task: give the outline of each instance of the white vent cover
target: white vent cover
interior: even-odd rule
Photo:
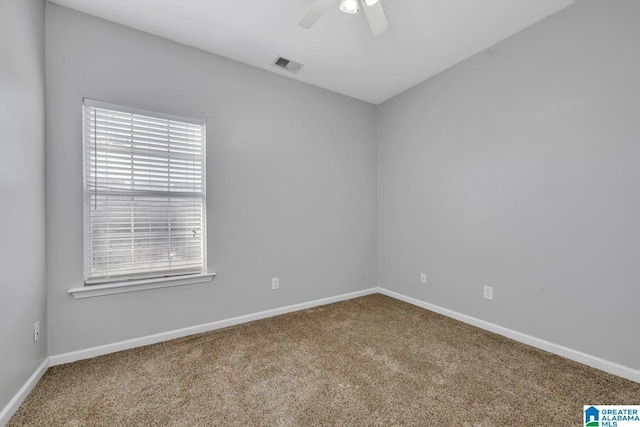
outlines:
[[[292,73],[296,73],[304,66],[301,63],[279,56],[278,55],[272,64],[275,67],[283,69]]]

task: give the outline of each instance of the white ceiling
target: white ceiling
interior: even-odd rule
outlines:
[[[339,11],[339,1],[308,30],[296,25],[317,0],[49,0],[58,4],[166,38],[374,104],[378,104],[572,4],[575,0],[381,0],[390,25],[389,30],[376,38],[372,36],[362,10],[354,16]],[[278,55],[306,64],[298,74],[291,74],[270,65]]]

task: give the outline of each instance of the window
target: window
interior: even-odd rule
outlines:
[[[84,278],[87,285],[206,273],[206,251],[205,214],[206,201],[205,180],[205,122],[84,99],[83,107],[84,183]]]

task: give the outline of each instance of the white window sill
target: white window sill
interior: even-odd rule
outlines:
[[[68,291],[74,298],[78,299],[108,295],[169,287],[188,285],[210,282],[216,274],[214,273],[195,275],[159,278],[122,282],[100,285],[90,285],[71,289]]]

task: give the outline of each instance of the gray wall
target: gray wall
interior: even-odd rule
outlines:
[[[640,342],[637,338],[640,321],[640,115],[640,3],[636,0],[584,0],[379,106],[378,179],[378,277],[380,286],[453,310],[640,370]],[[494,302],[482,299],[482,285],[494,286]],[[429,286],[418,283],[421,270],[428,274]]]
[[[636,0],[584,1],[511,38],[378,107],[378,191],[376,212],[376,107],[53,5],[47,4],[47,228],[48,326],[45,317],[44,253],[43,6],[41,1],[0,0],[0,107],[0,182],[2,241],[1,326],[0,407],[6,404],[46,355],[46,335],[53,355],[357,290],[377,284],[441,306],[638,369],[640,342],[620,337],[637,335],[640,232],[635,222],[640,215],[640,136],[639,31],[634,22],[640,8]],[[209,269],[219,274],[212,283],[74,301],[66,290],[82,285],[82,193],[80,105],[82,96],[186,115],[210,117],[208,123],[208,185]],[[32,344],[31,327],[35,320],[43,321],[44,339]],[[480,296],[485,283],[494,286],[495,300],[489,303]],[[270,291],[270,277],[281,277],[281,290]],[[418,273],[426,270],[430,285],[419,285]],[[378,278],[374,255],[378,239]],[[8,227],[19,218],[25,227]]]
[[[376,285],[376,107],[267,72],[48,3],[47,8],[47,147],[48,301],[50,337],[50,356],[72,351],[369,288]],[[209,116],[207,132],[208,239],[209,269],[219,274],[212,283],[75,300],[66,291],[82,285],[82,199],[81,102],[83,97],[195,117]],[[280,291],[271,291],[271,277],[280,277]]]
[[[0,0],[0,273],[0,412],[46,358],[45,216],[45,189],[44,174],[45,160],[44,125],[44,3],[40,0]],[[35,321],[41,321],[42,335],[37,343],[33,342],[32,328]]]

